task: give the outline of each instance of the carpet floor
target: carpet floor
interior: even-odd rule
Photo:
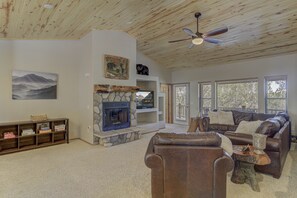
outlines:
[[[107,148],[96,145],[90,145],[80,140],[72,140],[69,144],[65,144],[23,152],[0,156],[0,198],[6,198],[102,198],[147,198],[151,197],[150,188],[150,169],[145,166],[144,161],[144,155],[149,141],[154,133],[142,135],[140,140]],[[281,179],[275,179],[269,175],[257,174],[257,179],[262,192],[253,192],[248,184],[235,184],[230,181],[231,173],[228,174],[227,183],[227,198],[249,198],[253,197],[278,198],[296,197],[297,191],[296,187],[297,181],[297,149],[293,149],[289,152]],[[184,127],[178,127],[170,124],[164,131],[182,131]]]

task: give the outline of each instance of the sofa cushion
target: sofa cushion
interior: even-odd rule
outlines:
[[[231,141],[233,145],[245,145],[249,144],[252,145],[253,143],[253,137],[251,134],[233,133],[235,132],[226,131],[224,135],[228,137]],[[274,138],[269,138],[269,136],[266,140],[266,147],[264,151],[268,151],[279,152],[280,150],[280,144],[281,144],[279,140]]]
[[[219,124],[219,120],[218,116],[219,116],[218,112],[211,111],[209,112],[208,113],[209,119],[210,119],[209,123],[212,124]]]
[[[238,124],[242,121],[251,121],[252,119],[253,114],[252,113],[244,112],[236,111],[234,110],[232,111],[235,125],[240,125]]]
[[[232,112],[219,111],[218,114],[219,124],[230,125],[234,125],[233,115]]]
[[[269,118],[272,118],[276,115],[272,114],[258,113],[253,113],[252,120],[253,121],[261,120],[264,121]]]
[[[278,121],[279,120],[277,120],[273,118],[270,118],[265,121],[261,123],[261,124],[256,131],[256,133],[263,134],[263,135],[267,135],[269,137],[273,137],[275,134],[276,133],[280,130],[280,125]]]
[[[280,124],[280,127],[283,127],[286,121],[286,119],[282,116],[275,116],[273,119],[277,120]]]
[[[235,132],[236,133],[253,134],[254,134],[263,121],[249,121],[251,122],[245,121],[241,121]]]
[[[216,124],[210,124],[208,128],[210,132],[211,131],[227,131],[228,129],[228,125]]]
[[[228,131],[236,131],[236,130],[238,126],[239,125],[228,125],[227,128]]]

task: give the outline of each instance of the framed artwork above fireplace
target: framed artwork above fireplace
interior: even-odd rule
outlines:
[[[104,55],[104,74],[106,78],[114,79],[127,80],[129,79],[129,59],[117,56],[109,55]]]

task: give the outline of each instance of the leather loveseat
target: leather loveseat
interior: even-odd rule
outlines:
[[[258,129],[257,132],[260,132],[265,130],[268,131],[267,135],[265,152],[267,153],[271,160],[271,164],[262,166],[255,165],[256,171],[272,175],[273,177],[278,178],[281,176],[282,171],[288,152],[290,149],[290,123],[288,115],[285,113],[274,114],[254,113],[248,112],[232,111],[234,121],[234,125],[213,124],[209,124],[210,121],[208,117],[199,118],[199,125],[198,123],[199,131],[205,132],[210,131],[214,131],[223,134],[228,137],[231,141],[233,145],[245,145],[249,144],[252,145],[253,141],[253,136],[249,134],[240,133],[234,133],[238,126],[241,121],[255,121],[259,120],[264,121]],[[275,129],[275,124],[278,126]]]
[[[158,133],[152,137],[148,146],[145,156],[145,163],[151,170],[151,182],[152,198],[188,198],[192,197],[215,198],[222,198],[226,197],[226,173],[232,170],[233,166],[233,159],[220,147],[221,139],[216,133],[198,133],[186,134],[164,133]]]

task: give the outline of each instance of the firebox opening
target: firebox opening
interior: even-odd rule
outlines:
[[[126,128],[130,127],[130,103],[128,102],[103,102],[103,131],[107,131],[119,129]]]

